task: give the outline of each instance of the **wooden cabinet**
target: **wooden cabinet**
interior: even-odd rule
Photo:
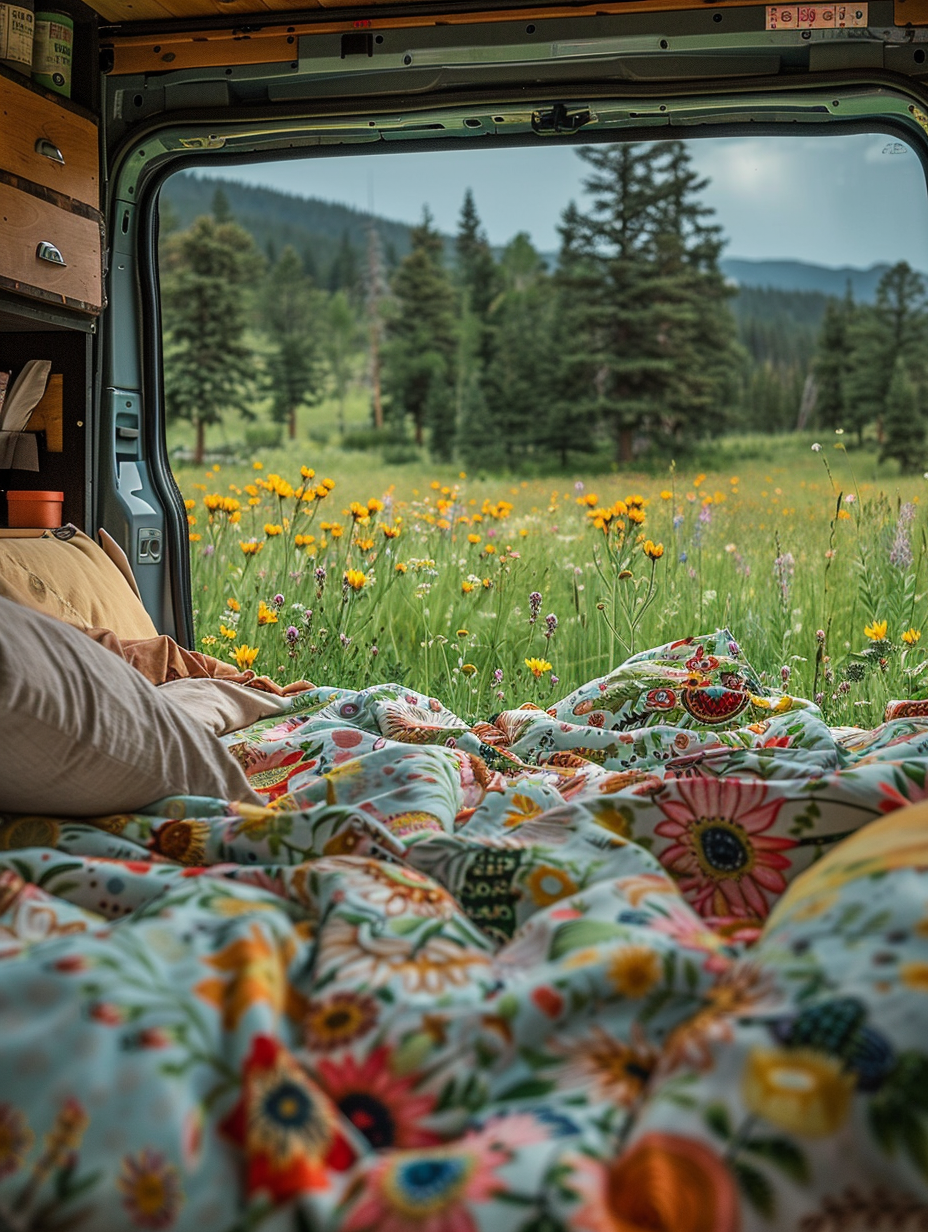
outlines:
[[[99,164],[97,127],[92,121],[41,94],[5,77],[0,77],[0,169],[93,208],[99,209]]]
[[[0,289],[94,316],[103,308],[103,220],[99,210],[99,166],[96,122],[76,106],[29,85],[0,69]]]

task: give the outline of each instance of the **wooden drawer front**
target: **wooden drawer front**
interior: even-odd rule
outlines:
[[[99,209],[99,163],[97,129],[93,123],[44,97],[0,76],[0,169],[12,173]],[[48,157],[37,150],[38,144],[54,157]],[[63,164],[53,156],[56,150],[63,159]]]
[[[49,299],[86,312],[98,312],[102,306],[101,229],[98,221],[61,209],[46,201],[0,182],[0,285],[42,299]],[[38,259],[37,246],[43,241],[51,243],[59,250],[66,264],[62,266]]]

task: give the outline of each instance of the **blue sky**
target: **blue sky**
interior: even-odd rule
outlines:
[[[862,266],[905,259],[917,269],[928,270],[928,196],[923,170],[910,148],[882,134],[826,137],[761,137],[706,139],[689,143],[696,169],[712,182],[703,194],[730,239],[725,255],[744,258],[792,258],[832,266]],[[585,165],[571,147],[546,145],[539,148],[480,150],[311,159],[222,170],[215,174],[297,194],[353,205],[399,221],[416,222],[427,203],[441,230],[453,233],[465,190],[471,188],[491,243],[504,244],[519,230],[527,230],[540,251],[553,251],[559,246],[556,228],[561,212],[572,199],[582,205]]]

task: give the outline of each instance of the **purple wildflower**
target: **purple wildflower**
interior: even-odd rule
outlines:
[[[545,637],[548,641],[554,634],[558,626],[558,618],[553,612],[545,617],[545,624],[546,626]]]
[[[542,597],[541,593],[537,591],[533,591],[529,596],[529,623],[535,625],[542,603]]]
[[[914,503],[905,502],[900,509],[894,537],[889,556],[890,563],[901,571],[907,570],[913,564],[913,554],[911,546],[911,528],[916,516],[916,509]]]
[[[780,592],[781,601],[785,607],[790,599],[791,587],[795,569],[795,562],[791,552],[779,554],[775,559],[773,565],[773,570]]]

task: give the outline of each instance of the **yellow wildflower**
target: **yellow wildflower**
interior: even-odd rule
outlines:
[[[459,628],[456,632],[456,636],[460,638],[466,638],[469,634],[469,630],[465,628]]]
[[[461,666],[461,672],[467,676],[471,676],[475,674],[477,670],[476,666],[474,664],[466,663]]]
[[[367,507],[356,501],[350,502],[349,510],[344,512],[350,512],[352,519],[356,522],[367,522],[369,519],[369,512]]]
[[[343,576],[344,580],[350,588],[356,591],[362,590],[366,584],[367,580],[366,576],[361,570],[348,569]]]
[[[920,631],[912,627],[902,633],[902,639],[907,645],[914,646],[920,639],[921,635]]]
[[[395,571],[400,574],[405,574],[407,571],[408,565],[404,562],[401,561],[396,563],[395,567]]]
[[[461,584],[461,589],[463,594],[467,594],[471,593],[474,589],[474,584],[469,581],[465,579]]]
[[[637,524],[641,524],[644,523],[646,515],[641,507],[635,506],[629,506],[628,511],[628,516],[631,521]]]
[[[263,469],[263,463],[259,461],[254,461],[252,464],[254,470],[259,471]]]
[[[343,527],[339,524],[331,524],[330,531],[333,538],[337,539],[343,536]]]
[[[227,598],[226,605],[232,612],[240,612],[240,604],[238,600],[234,598]]]
[[[186,508],[188,511],[193,510],[196,506],[196,499],[186,499],[184,503]]]
[[[484,555],[491,555],[496,554],[496,550],[495,546],[491,544],[487,544],[484,549]]]
[[[873,641],[877,642],[885,640],[888,628],[888,622],[884,620],[880,621],[875,620],[869,625],[864,627],[864,632],[866,637]]]
[[[313,469],[309,468],[304,465],[301,468],[300,472],[303,479],[310,480],[315,477],[315,472]]]
[[[321,482],[321,486],[325,488],[328,492],[334,489],[336,485],[334,481],[330,478],[324,478]]]
[[[206,635],[201,638],[201,644],[205,646],[211,646],[216,644],[217,640],[216,636],[210,635]]]
[[[370,498],[367,503],[368,511],[373,514],[383,511],[384,507],[384,503],[377,498]]]
[[[211,513],[220,508],[223,498],[220,494],[216,493],[204,495],[203,500],[206,507]]]
[[[269,537],[277,536],[283,533],[283,529],[281,525],[268,523],[264,527],[265,534]]]
[[[190,542],[196,542],[200,541],[202,536],[197,532],[192,532],[188,534],[188,538]]]
[[[845,509],[840,509],[837,516],[841,520],[850,520],[851,514]]]
[[[380,523],[380,529],[386,539],[394,539],[400,536],[400,528],[396,526],[385,523]]]
[[[532,657],[524,660],[525,665],[532,673],[536,679],[540,678],[543,674],[552,670],[552,664],[546,660]]]
[[[593,493],[589,493],[577,497],[576,503],[579,505],[586,506],[591,509],[599,503],[599,498],[597,494]]]
[[[664,553],[664,547],[662,543],[655,544],[651,539],[646,539],[642,547],[642,549],[646,556],[653,561],[660,559]]]
[[[471,533],[467,535],[468,542],[475,545],[481,543],[481,536],[476,534]]]
[[[240,541],[240,549],[246,556],[251,555],[255,555],[263,548],[264,544],[253,541]]]
[[[236,638],[237,634],[235,629],[229,627],[222,623],[220,623],[219,629],[221,636],[230,640],[234,640]]]
[[[672,490],[665,489],[660,492],[660,498],[665,501],[671,500],[673,495]]]
[[[278,622],[278,614],[276,610],[270,607],[262,600],[259,601],[258,622],[259,626]]]
[[[365,552],[371,551],[374,547],[374,543],[373,539],[367,538],[358,538],[355,542],[355,544],[360,551]]]
[[[251,647],[243,643],[233,649],[231,653],[232,657],[241,671],[251,667],[258,655],[259,651],[259,647]]]

